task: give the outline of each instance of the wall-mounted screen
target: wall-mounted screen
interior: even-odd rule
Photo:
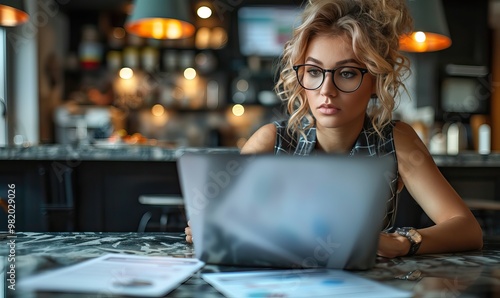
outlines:
[[[443,79],[441,87],[441,107],[444,112],[473,113],[487,113],[490,95],[487,78],[483,77],[448,77]]]
[[[291,38],[294,28],[300,23],[300,19],[299,15],[302,9],[297,6],[249,6],[238,9],[238,28],[240,52],[244,56],[248,56],[275,57],[281,55],[285,43]]]

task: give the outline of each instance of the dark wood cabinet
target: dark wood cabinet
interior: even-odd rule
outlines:
[[[88,161],[81,164],[78,169],[78,174],[76,178],[75,189],[78,199],[76,206],[77,210],[77,230],[82,231],[137,231],[142,215],[149,211],[153,212],[157,220],[159,217],[160,207],[143,205],[138,201],[140,195],[180,195],[180,189],[175,161]],[[178,228],[182,229],[186,226],[180,222]],[[179,214],[179,218],[183,219],[183,214]]]
[[[45,207],[51,198],[50,190],[55,190],[50,184],[51,177],[48,177],[47,170],[51,163],[44,161],[8,161],[2,160],[0,163],[0,197],[5,201],[8,197],[13,198],[8,195],[9,185],[14,185],[15,204],[13,209],[15,209],[15,231],[45,231],[49,230],[49,223],[47,220],[47,211]],[[3,232],[7,230],[7,213],[0,209],[0,228]]]
[[[65,161],[36,161],[2,160],[0,168],[0,197],[6,198],[8,184],[15,184],[16,194],[16,231],[108,231],[112,232],[129,231],[137,231],[141,217],[146,212],[151,211],[155,218],[159,217],[160,207],[141,205],[138,200],[140,195],[155,194],[165,194],[180,195],[180,189],[175,162],[165,161],[90,161],[69,162]],[[0,216],[0,230],[7,230],[7,215],[3,210]],[[177,226],[180,231],[185,225],[185,216],[178,214]]]
[[[165,160],[137,160],[124,158],[117,160],[76,159],[54,160],[0,160],[0,197],[6,198],[8,184],[15,184],[16,192],[16,231],[72,231],[95,232],[120,232],[137,231],[142,216],[147,212],[151,212],[153,216],[152,221],[159,221],[161,207],[141,204],[138,199],[142,195],[164,195],[181,196],[176,163],[177,152]],[[467,200],[482,200],[500,202],[500,163],[493,157],[483,162],[472,156],[475,161],[460,161],[460,157],[446,157],[438,163],[441,172],[462,197]],[[420,208],[406,191],[402,191],[399,199],[398,224],[417,226],[432,224],[423,214]],[[186,223],[186,217],[183,209],[177,209],[171,227],[170,231],[182,231]],[[7,217],[5,212],[0,211],[0,230],[6,230]]]

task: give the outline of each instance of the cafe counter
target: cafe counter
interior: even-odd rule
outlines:
[[[152,220],[159,221],[161,206],[145,205],[138,201],[140,197],[146,195],[162,195],[181,196],[176,165],[177,158],[187,152],[197,152],[211,154],[239,152],[234,148],[178,148],[174,149],[152,146],[115,145],[99,146],[92,145],[75,147],[69,146],[47,145],[44,146],[0,148],[0,198],[6,198],[8,185],[14,185],[16,194],[16,211],[18,228],[22,230],[39,231],[137,231],[142,217],[148,212],[152,212]],[[171,217],[171,229],[177,230],[185,226],[185,216],[181,211]],[[5,230],[6,214],[0,210],[0,230]]]
[[[238,148],[169,148],[157,146],[139,146],[119,144],[109,144],[104,146],[89,145],[76,147],[59,145],[45,145],[41,146],[0,148],[0,198],[7,198],[8,185],[15,186],[17,223],[20,230],[39,232],[55,231],[60,232],[84,231],[107,232],[123,232],[138,231],[141,219],[147,212],[151,212],[151,221],[158,221],[163,211],[161,206],[144,204],[139,201],[140,196],[182,196],[179,183],[176,162],[179,157],[188,152],[200,152],[210,154],[239,153]],[[464,199],[500,202],[500,154],[480,155],[468,151],[454,156],[442,155],[433,157],[444,175]],[[171,217],[168,231],[181,231],[186,223],[184,211],[180,209]],[[6,214],[0,211],[0,230],[5,230]]]
[[[118,144],[107,144],[105,145],[84,145],[80,146],[62,145],[45,145],[24,147],[20,146],[16,147],[0,147],[0,160],[4,161],[11,160],[33,160],[68,161],[128,161],[174,161],[180,156],[187,152],[216,153],[235,153],[239,152],[239,148],[229,147],[215,147],[211,148],[191,147],[181,147],[173,148],[158,146],[149,146]],[[461,167],[500,167],[500,153],[493,153],[484,155],[469,151],[465,151],[455,155],[433,155],[434,159],[438,166]]]
[[[410,291],[417,297],[500,297],[500,237],[486,237],[483,250],[460,253],[427,255],[389,259],[378,258],[374,268],[366,271],[352,271],[353,273],[389,286]],[[0,240],[0,255],[4,256],[8,255],[8,247],[5,242],[15,239],[16,271],[16,282],[32,275],[52,269],[70,265],[109,253],[116,253],[132,255],[167,256],[182,258],[194,258],[193,246],[185,242],[183,235],[176,233],[51,233],[19,232],[15,238]],[[244,268],[207,265],[200,271],[165,297],[223,297],[200,277],[200,273],[249,270]],[[28,293],[19,287],[14,291],[5,291],[12,297],[96,297],[88,294],[64,293]],[[113,297],[107,293],[106,297]],[[3,263],[7,262],[5,257]]]

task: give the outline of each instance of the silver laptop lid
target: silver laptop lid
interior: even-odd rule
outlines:
[[[377,247],[387,201],[391,197],[390,182],[393,178],[395,163],[392,158],[360,157],[351,157],[336,155],[324,155],[300,157],[290,156],[222,154],[186,154],[178,159],[179,176],[188,216],[191,222],[196,257],[207,263],[229,265],[301,268],[323,267],[341,269],[368,269],[374,265]]]

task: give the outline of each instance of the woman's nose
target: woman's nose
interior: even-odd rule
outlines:
[[[333,81],[332,73],[326,73],[325,76],[325,78],[321,87],[320,88],[320,94],[324,96],[329,96],[327,97],[333,96],[333,97],[337,95],[339,91],[335,85]]]

